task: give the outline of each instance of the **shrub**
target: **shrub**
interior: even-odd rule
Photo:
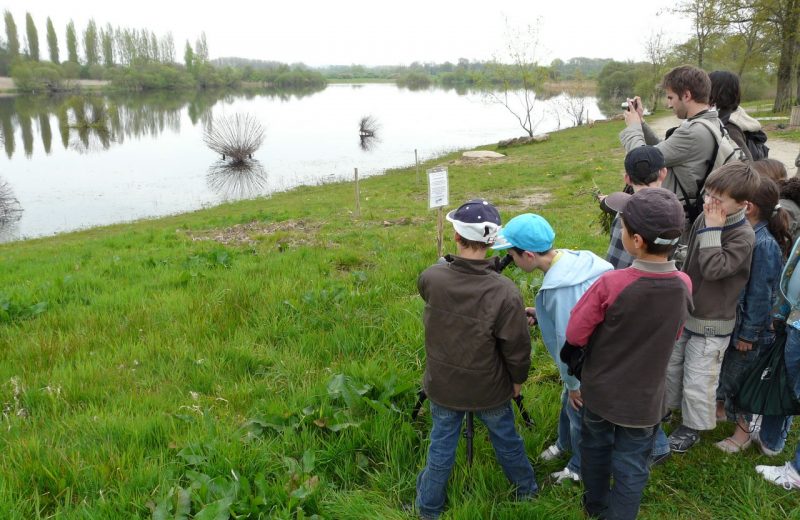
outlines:
[[[48,62],[20,62],[11,67],[11,75],[14,80],[17,89],[24,92],[51,91],[59,91],[62,87],[63,74],[59,66]]]

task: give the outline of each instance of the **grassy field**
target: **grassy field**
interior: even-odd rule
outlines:
[[[418,273],[436,260],[436,214],[427,209],[426,186],[411,167],[361,181],[361,217],[354,216],[353,184],[328,184],[163,219],[116,226],[0,246],[0,403],[0,519],[200,518],[256,518],[409,519],[401,506],[413,502],[415,477],[423,462],[430,422],[426,414],[414,423],[409,417],[424,364],[421,307],[415,284]],[[540,212],[554,224],[558,247],[587,248],[603,254],[608,240],[600,231],[592,190],[611,191],[620,187],[623,153],[616,137],[623,123],[611,122],[552,134],[546,143],[505,150],[509,157],[496,162],[462,162],[456,154],[425,164],[449,166],[451,207],[478,195],[497,203],[505,219],[526,211]],[[721,425],[689,453],[655,469],[644,496],[642,519],[800,518],[800,495],[763,482],[752,467],[772,461],[753,449],[741,456],[725,456],[711,445],[731,432],[731,425]],[[474,467],[466,468],[463,443],[451,481],[447,519],[582,518],[579,485],[554,485],[547,475],[562,468],[566,461],[533,462],[542,491],[535,501],[515,504],[483,430],[478,427]],[[523,391],[536,428],[521,430],[532,458],[555,439],[560,385],[555,367],[536,338],[532,370]],[[540,279],[508,268],[530,303]],[[792,452],[798,440],[794,432],[788,444]]]

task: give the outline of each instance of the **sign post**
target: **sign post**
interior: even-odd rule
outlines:
[[[429,209],[438,209],[437,228],[437,251],[440,258],[443,254],[443,208],[449,204],[449,194],[448,171],[446,167],[439,167],[427,170],[428,177],[429,205]]]

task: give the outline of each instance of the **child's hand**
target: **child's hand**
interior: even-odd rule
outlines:
[[[532,327],[538,323],[537,317],[536,314],[536,309],[533,307],[527,307],[525,310],[529,327]]]
[[[515,384],[517,383],[513,384],[513,397],[515,398],[519,396],[521,392],[521,384]]]
[[[727,218],[727,217],[721,203],[718,200],[710,199],[703,205],[705,218],[705,223],[707,227],[723,227]]]
[[[583,404],[581,393],[580,389],[573,391],[568,391],[568,399],[569,403],[574,410],[578,411],[582,408]]]
[[[746,352],[751,351],[753,347],[753,343],[742,340],[738,340],[738,341],[735,347],[738,351],[742,352]]]

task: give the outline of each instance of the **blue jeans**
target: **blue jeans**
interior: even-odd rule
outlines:
[[[620,426],[607,421],[584,407],[582,431],[582,477],[584,485],[583,501],[585,510],[589,515],[611,520],[634,519],[638,514],[642,493],[649,476],[648,459],[652,451],[655,438],[656,426],[638,428]],[[614,482],[612,488],[611,483],[612,476]]]
[[[656,428],[656,433],[653,448],[651,453],[651,457],[657,457],[665,454],[670,452],[671,450],[667,437],[662,427],[659,424]]]
[[[579,411],[574,410],[569,402],[568,395],[568,390],[564,386],[562,394],[558,428],[558,438],[556,443],[560,450],[566,452],[571,452],[571,457],[567,465],[570,470],[580,475],[581,462],[580,449],[581,426],[582,420],[582,409]]]
[[[788,378],[793,387],[795,397],[800,398],[800,330],[787,325],[786,330],[787,336],[784,355]],[[781,451],[785,444],[787,434],[792,421],[792,417],[774,416],[763,416],[760,437],[764,446],[775,451]],[[796,470],[800,471],[800,444],[795,453],[793,464]]]
[[[418,510],[423,516],[436,518],[443,512],[446,498],[446,487],[453,466],[463,421],[466,412],[449,409],[430,401],[432,424],[428,454],[426,465],[417,477],[416,491],[417,489],[416,505]],[[496,457],[506,476],[516,488],[517,498],[525,498],[535,495],[538,491],[533,469],[526,455],[524,443],[515,428],[514,413],[510,402],[496,409],[475,412],[475,416],[481,420],[487,428]]]

